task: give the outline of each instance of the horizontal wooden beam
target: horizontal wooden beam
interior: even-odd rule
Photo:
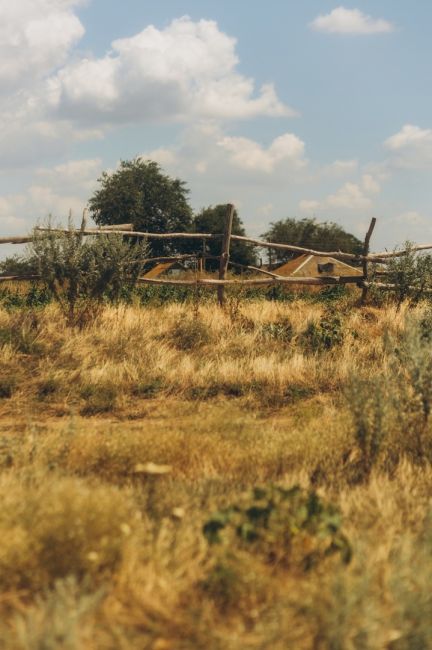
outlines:
[[[111,234],[127,235],[133,237],[149,239],[219,239],[223,236],[218,234],[198,233],[154,233],[138,231],[124,230],[119,230],[110,230]],[[40,232],[46,232],[82,235],[97,235],[104,234],[104,231],[100,229],[93,229],[75,230],[71,231],[67,229],[57,228],[53,228],[37,227],[36,230]]]
[[[28,243],[34,240],[32,236],[10,236],[8,237],[0,237],[0,244],[19,244]]]
[[[261,278],[242,280],[224,280],[205,278],[199,278],[191,280],[181,280],[161,279],[141,277],[138,280],[139,283],[160,285],[185,286],[204,286],[208,287],[227,286],[269,286],[279,284],[294,285],[319,286],[353,284],[362,285],[363,281],[363,277],[347,276],[340,277],[336,276],[328,276],[319,278],[313,277],[305,277],[299,278],[290,276],[286,277],[282,276],[277,276],[271,278],[261,279]]]
[[[25,281],[29,281],[41,279],[39,275],[17,275],[1,276],[0,274],[0,282],[8,282]]]

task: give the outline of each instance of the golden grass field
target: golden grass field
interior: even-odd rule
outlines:
[[[370,650],[421,650],[432,647],[432,484],[429,403],[432,398],[431,344],[428,337],[429,307],[356,307],[350,297],[328,306],[299,299],[291,303],[230,301],[224,311],[209,303],[194,310],[185,305],[106,307],[94,323],[82,330],[66,328],[57,306],[34,310],[0,310],[0,648],[23,650],[86,649],[223,650]],[[221,543],[210,544],[202,529],[206,522],[229,505],[242,503],[253,488],[273,485],[288,488],[298,485],[341,512],[341,530],[351,549],[351,562],[343,561],[340,553],[322,553],[326,540],[321,531],[270,519],[262,541],[240,539],[235,530],[224,529]],[[307,568],[304,560],[314,552],[319,561]]]

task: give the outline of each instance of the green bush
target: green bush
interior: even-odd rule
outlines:
[[[429,327],[430,313],[426,312],[421,318],[408,318],[404,331],[397,336],[385,335],[383,367],[380,375],[366,377],[359,373],[353,374],[345,389],[345,395],[352,420],[352,432],[359,455],[350,469],[355,469],[352,480],[367,480],[374,466],[379,466],[391,471],[404,456],[417,465],[432,462],[432,439],[431,422],[432,400],[432,340]]]
[[[393,414],[394,404],[391,392],[396,386],[389,384],[386,377],[378,376],[366,379],[353,374],[345,389],[345,393],[352,419],[352,433],[360,454],[351,465],[349,473],[350,482],[361,482],[368,479],[373,468],[377,463],[384,444],[391,429],[391,422]]]
[[[288,489],[272,485],[268,487],[256,488],[237,503],[216,513],[204,524],[203,532],[210,544],[224,543],[232,548],[234,546],[258,555],[271,564],[288,566],[293,564],[305,570],[310,569],[326,557],[333,554],[339,554],[343,561],[349,562],[351,555],[349,542],[341,530],[341,517],[337,508],[331,504],[323,502],[315,492],[304,490],[297,486]]]
[[[411,304],[416,304],[421,300],[428,296],[428,292],[432,291],[432,255],[421,253],[415,251],[411,242],[405,243],[406,254],[398,257],[390,258],[386,266],[387,273],[384,281],[393,287],[393,294],[399,306],[404,300],[409,299]]]
[[[323,315],[318,323],[310,322],[301,336],[301,341],[306,352],[318,353],[327,351],[342,344],[344,339],[344,331],[342,319],[339,314],[328,311]]]
[[[286,343],[290,343],[293,338],[294,334],[294,329],[292,324],[288,317],[284,317],[277,321],[262,324],[261,333],[264,339],[271,339]]]
[[[64,233],[53,230],[42,233],[36,230],[29,254],[37,261],[38,271],[46,288],[59,304],[66,317],[68,325],[82,327],[93,320],[99,313],[104,300],[118,301],[133,289],[142,270],[146,251],[145,245],[141,243],[130,244],[124,241],[122,236],[111,233],[88,237],[78,234],[70,223],[68,232]]]

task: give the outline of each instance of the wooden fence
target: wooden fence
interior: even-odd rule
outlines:
[[[418,245],[406,250],[388,252],[370,253],[370,241],[376,222],[373,218],[366,234],[362,254],[356,254],[339,251],[319,251],[285,243],[273,242],[232,234],[234,207],[231,203],[227,205],[224,232],[219,234],[201,233],[155,233],[134,231],[132,224],[120,224],[95,228],[86,228],[84,217],[82,227],[71,232],[79,236],[96,236],[108,233],[117,234],[129,237],[159,240],[169,239],[208,240],[221,240],[221,251],[219,256],[208,255],[204,252],[162,257],[148,257],[143,262],[148,263],[191,260],[202,261],[206,259],[219,260],[219,279],[200,277],[189,279],[149,278],[144,276],[139,278],[138,283],[158,285],[204,287],[216,289],[220,305],[224,304],[224,286],[265,287],[273,285],[291,285],[320,286],[353,284],[362,289],[362,303],[366,298],[368,290],[372,285],[384,289],[391,289],[392,285],[371,281],[370,264],[384,264],[392,258],[405,255],[409,252],[432,249],[432,244]],[[363,275],[349,276],[323,275],[316,277],[283,276],[261,267],[242,265],[230,261],[230,246],[232,241],[240,241],[253,246],[315,256],[330,257],[361,265]],[[236,279],[226,278],[229,265],[266,277],[256,277]],[[35,236],[0,237],[0,243],[19,244],[31,242]],[[0,282],[41,279],[36,275],[0,275]],[[69,229],[53,228],[36,228],[36,232],[59,233],[71,233]]]

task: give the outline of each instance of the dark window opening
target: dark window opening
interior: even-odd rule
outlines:
[[[321,273],[332,274],[334,271],[334,263],[329,262],[327,263],[322,263],[317,265],[318,268],[318,272]]]

